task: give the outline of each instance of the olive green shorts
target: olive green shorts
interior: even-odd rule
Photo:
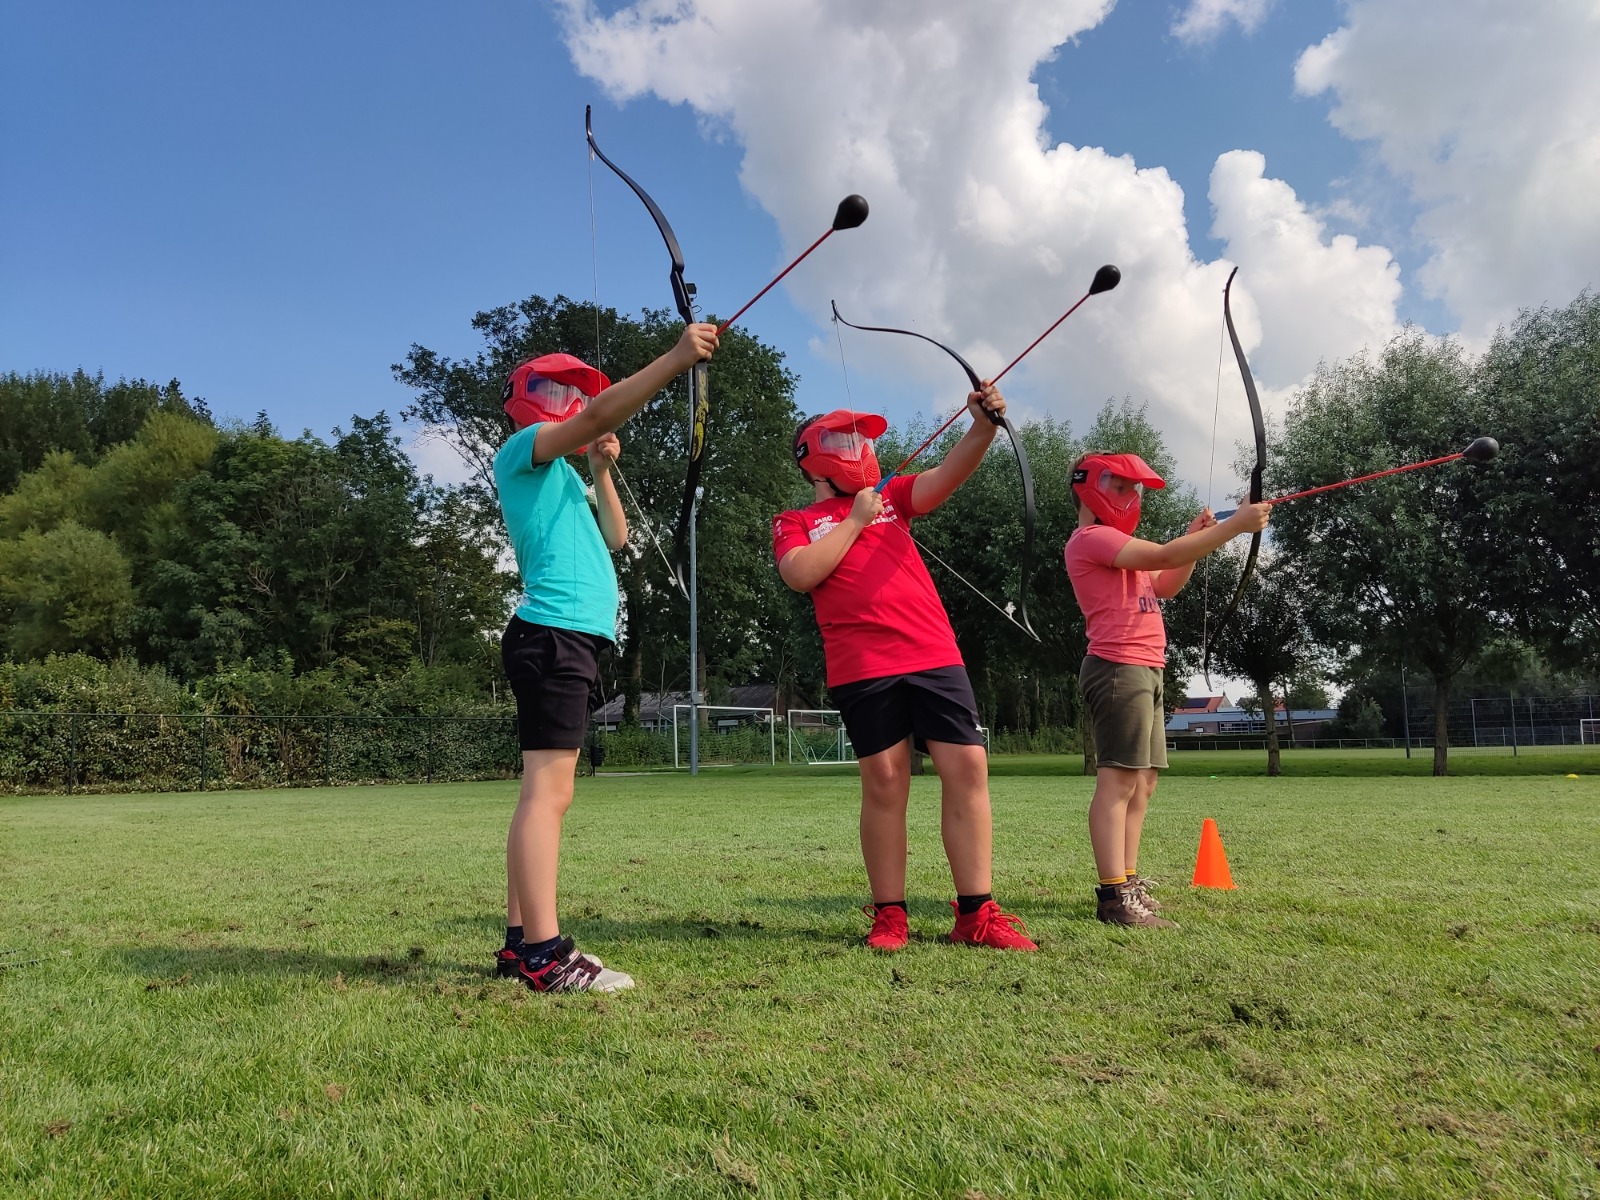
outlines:
[[[1168,768],[1163,697],[1163,671],[1158,668],[1112,662],[1090,655],[1083,659],[1079,681],[1092,718],[1098,765],[1133,769]]]

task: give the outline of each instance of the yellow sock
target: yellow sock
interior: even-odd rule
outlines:
[[[1108,886],[1119,885],[1125,883],[1127,878],[1126,873],[1110,878],[1100,877],[1099,882],[1101,886]]]

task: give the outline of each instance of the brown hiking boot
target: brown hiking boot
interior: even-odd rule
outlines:
[[[1097,908],[1096,916],[1100,921],[1121,926],[1151,928],[1178,928],[1175,923],[1160,917],[1143,905],[1135,887],[1129,883],[1096,886]]]
[[[1133,873],[1129,873],[1126,881],[1137,893],[1140,902],[1142,906],[1152,912],[1159,912],[1163,906],[1150,894],[1155,882]]]

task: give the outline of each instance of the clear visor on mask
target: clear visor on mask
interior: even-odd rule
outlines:
[[[818,447],[820,452],[849,460],[858,460],[866,450],[872,448],[872,442],[854,430],[822,430],[818,439]]]
[[[1130,479],[1114,474],[1110,469],[1103,469],[1096,483],[1097,490],[1106,496],[1117,506],[1122,507],[1142,500],[1144,486]]]
[[[585,408],[590,398],[576,386],[542,378],[531,380],[528,388],[529,394],[541,408],[554,417],[561,418],[571,417]]]

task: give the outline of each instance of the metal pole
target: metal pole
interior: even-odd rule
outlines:
[[[1402,661],[1400,669],[1401,674],[1403,719],[1405,746],[1405,757],[1409,760],[1411,756],[1411,740],[1409,734],[1409,720],[1408,701],[1406,691],[1406,684],[1405,669]]]
[[[689,522],[689,698],[690,720],[689,747],[689,771],[691,776],[698,775],[699,766],[698,712],[699,702],[698,676],[697,581],[697,517],[698,505],[703,489],[697,489],[694,500],[691,504]]]
[[[1515,707],[1515,699],[1514,690],[1510,694],[1510,706],[1511,726],[1513,753],[1514,758],[1518,756],[1518,746]]]
[[[1469,698],[1469,704],[1471,713],[1474,747],[1478,747],[1478,734],[1475,716],[1475,699]]]

